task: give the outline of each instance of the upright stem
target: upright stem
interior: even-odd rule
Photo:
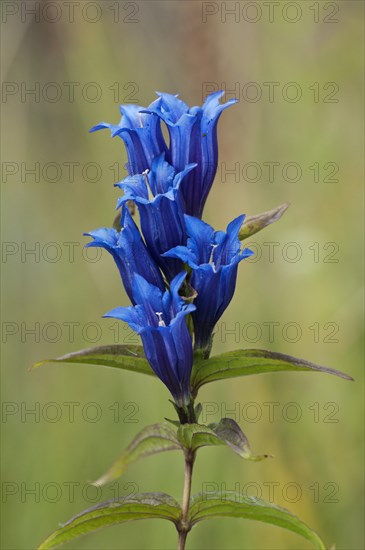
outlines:
[[[185,470],[184,487],[182,509],[182,515],[180,523],[178,527],[179,536],[178,543],[178,550],[184,550],[186,541],[187,535],[191,528],[189,520],[189,516],[190,498],[191,492],[192,476],[193,466],[195,458],[195,453],[191,451],[186,451],[185,458]]]

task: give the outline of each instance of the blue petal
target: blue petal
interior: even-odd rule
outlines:
[[[228,224],[227,228],[227,232],[224,241],[217,251],[217,257],[219,254],[219,264],[221,263],[225,265],[229,264],[239,253],[241,249],[241,244],[238,235],[243,222],[246,216],[241,215]]]
[[[148,324],[152,326],[158,326],[158,318],[157,313],[163,311],[162,298],[162,293],[160,289],[149,283],[141,276],[135,273],[132,284],[132,290],[134,299],[136,303],[142,305],[148,320]],[[166,324],[166,320],[164,320]]]
[[[184,246],[177,246],[162,254],[162,258],[163,257],[177,258],[188,264],[192,268],[198,267],[198,260],[196,256],[188,247]]]
[[[166,117],[169,121],[173,123],[179,120],[183,115],[185,113],[189,111],[189,108],[187,104],[178,98],[178,96],[166,93],[157,92],[159,98],[148,107],[148,112],[155,112]]]
[[[89,129],[90,134],[91,133],[104,129],[110,129],[111,133],[111,134],[119,127],[105,122],[102,122],[98,124]]]
[[[238,235],[243,222],[244,222],[245,216],[246,215],[240,215],[228,224],[227,229],[227,235],[228,235],[230,239],[234,239],[238,238]]]
[[[238,102],[237,98],[232,99],[222,104],[218,101],[225,95],[225,91],[218,91],[208,95],[204,103],[202,108],[204,113],[204,117],[209,120],[212,120],[219,116],[223,110],[234,104]]]
[[[95,240],[84,245],[87,247],[97,247],[101,246],[107,248],[111,247],[115,247],[118,241],[118,237],[119,233],[115,229],[111,228],[101,228],[84,234],[84,236],[90,236]]]
[[[122,117],[120,126],[132,129],[140,127],[143,123],[143,118],[147,118],[142,114],[143,107],[133,104],[129,104],[127,105],[121,105],[120,110]]]
[[[192,344],[182,330],[176,335],[176,339],[184,340],[185,346],[181,354],[181,349],[177,350],[176,345],[176,341],[169,327],[160,327],[157,329],[147,329],[141,333],[142,340],[147,359],[155,372],[167,387],[173,396],[176,402],[180,404],[185,401],[188,402],[190,397],[190,391],[189,384],[192,365]]]
[[[118,307],[106,313],[103,317],[110,318],[115,318],[127,322],[131,329],[138,333],[142,331],[146,325],[145,315],[142,306],[138,305],[136,306]]]
[[[192,340],[184,318],[173,319],[173,325],[169,326],[147,327],[140,332],[147,359],[155,372],[169,389],[178,404],[190,401],[190,378],[193,360]],[[174,292],[181,283],[185,275],[183,274],[177,277],[174,282]]]
[[[246,248],[241,251],[239,256],[240,260],[242,260],[252,256],[255,254],[254,251],[251,250],[247,248]]]
[[[136,105],[125,105],[120,107],[122,117],[118,125],[114,125],[102,122],[90,130],[94,131],[109,127],[112,137],[119,136],[124,142],[127,150],[128,160],[128,170],[130,174],[139,174],[151,167],[151,163],[154,157],[168,150],[162,134],[159,119],[153,115],[145,113],[143,107]]]
[[[196,163],[189,163],[191,164],[187,164],[183,170],[181,172],[177,173],[174,179],[174,186],[177,187],[181,184],[180,183],[185,177],[188,174],[195,168],[199,165]]]
[[[178,379],[180,383],[180,394],[183,400],[189,401],[190,387],[190,380],[193,361],[193,356],[192,339],[187,326],[185,319],[181,319],[179,322],[175,322],[171,329],[171,333],[178,360],[175,370]]]
[[[140,215],[142,232],[149,250],[156,263],[159,265],[169,280],[182,270],[182,265],[181,261],[171,258],[166,258],[162,256],[165,252],[178,245],[185,244],[186,238],[182,209],[177,191],[176,189],[166,194],[157,196],[152,202],[145,201],[141,199],[136,199]]]
[[[197,290],[198,295],[195,301],[197,309],[192,315],[194,324],[195,344],[197,348],[206,348],[209,344],[212,333],[216,324],[232,299],[235,287],[237,274],[237,265],[225,266],[218,271],[214,271],[212,266],[206,265],[193,272],[193,276],[191,282],[192,286]]]
[[[150,283],[156,286],[162,291],[166,288],[160,270],[152,258],[143,241],[140,233],[128,209],[124,209],[122,226],[120,232],[110,228],[102,228],[85,234],[91,236],[94,240],[86,245],[88,247],[103,247],[112,255],[119,270],[126,291],[133,304],[135,303],[132,290],[132,280],[135,273],[141,275]]]
[[[115,184],[115,187],[121,188],[125,193],[129,195],[129,199],[133,199],[137,197],[141,197],[148,200],[148,190],[145,179],[143,175],[137,174],[139,175],[134,175],[128,176],[121,181]]]
[[[175,170],[170,164],[165,161],[165,154],[163,153],[157,157],[152,161],[151,170],[148,176],[149,181],[151,189],[154,195],[166,193],[173,184],[175,175]]]
[[[212,248],[214,233],[214,229],[208,224],[197,218],[186,215],[184,217],[187,235],[188,235],[188,247],[198,260],[199,264],[208,263]]]
[[[123,260],[128,279],[127,284],[132,289],[132,282],[133,274],[136,273],[142,276],[151,284],[157,287],[163,292],[166,288],[160,270],[152,258],[142,239],[141,235],[129,211],[126,207],[123,217],[123,227],[119,234],[118,244],[123,253]]]
[[[183,282],[186,278],[187,273],[184,271],[175,276],[171,282],[170,285],[170,292],[174,298],[179,297],[180,299],[179,292],[179,291]]]

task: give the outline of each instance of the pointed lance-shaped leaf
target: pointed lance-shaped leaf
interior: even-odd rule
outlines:
[[[242,225],[238,236],[240,240],[246,239],[265,228],[267,226],[279,220],[282,216],[289,206],[289,203],[285,203],[269,211],[265,212],[259,214],[246,217]]]
[[[177,438],[176,430],[165,423],[151,425],[146,427],[135,437],[131,443],[105,474],[92,484],[97,485],[103,485],[121,476],[128,466],[140,459],[146,457],[162,452],[174,450],[181,450],[181,446]]]
[[[251,450],[248,440],[238,424],[233,419],[227,418],[222,418],[219,423],[210,424],[209,426],[219,438],[231,448],[242,458],[253,461],[259,461],[272,456],[267,454],[261,455],[254,455]]]
[[[264,350],[247,349],[229,352],[207,359],[197,359],[194,365],[191,379],[192,393],[195,398],[200,387],[210,382],[248,375],[275,372],[322,372],[334,375],[347,380],[354,380],[350,376],[340,371],[326,367],[314,364],[308,361],[276,352]]]
[[[111,367],[149,375],[156,376],[145,357],[144,351],[142,346],[134,345],[110,345],[108,346],[100,346],[86,349],[70,353],[60,357],[51,359],[47,359],[34,364],[30,370],[37,368],[50,362],[89,364]]]
[[[207,519],[214,519],[222,517],[231,517],[254,520],[278,526],[298,534],[308,540],[318,550],[325,550],[325,545],[315,531],[310,528],[303,522],[284,508],[279,507],[275,505],[254,497],[244,497],[242,494],[233,492],[210,492],[195,495],[192,500],[189,517],[192,524],[193,525],[200,521]]]
[[[217,423],[208,426],[197,424],[185,424],[181,425],[178,431],[178,438],[182,446],[188,449],[195,451],[199,448],[206,446],[212,446],[227,445],[237,454],[242,458],[247,460],[258,461],[268,457],[270,455],[253,455],[246,437],[236,422],[230,419],[226,418]]]
[[[47,537],[48,538],[39,545],[38,550],[46,550],[54,548],[88,533],[95,531],[101,528],[135,520],[148,519],[165,519],[177,524],[180,518],[181,513],[181,509],[178,503],[169,495],[162,493],[144,493],[135,495],[119,500],[113,500],[101,503],[75,516]]]

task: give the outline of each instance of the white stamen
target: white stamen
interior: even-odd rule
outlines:
[[[144,178],[148,193],[148,198],[149,200],[153,200],[154,196],[154,194],[151,188],[149,180],[148,175],[150,172],[149,168],[148,170],[147,168],[143,173],[142,171],[142,175]]]
[[[141,128],[145,127],[143,125],[143,122],[142,113],[139,112],[138,114],[140,126]]]
[[[149,169],[147,169],[143,172],[142,173],[142,174],[144,177],[146,183],[149,188],[149,178],[148,180]]]
[[[165,323],[162,318],[163,312],[156,312],[156,314],[158,318],[158,326],[166,327]]]
[[[210,264],[214,266],[214,261],[213,259],[214,251],[218,246],[218,244],[212,244],[211,246],[212,248],[210,256],[209,263]]]

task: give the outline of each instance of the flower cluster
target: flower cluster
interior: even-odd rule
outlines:
[[[201,219],[205,203],[214,179],[218,164],[217,124],[223,110],[236,101],[220,102],[223,91],[209,95],[202,107],[190,107],[173,94],[158,93],[158,99],[146,108],[134,105],[121,106],[122,119],[118,125],[101,123],[90,130],[109,128],[112,136],[119,136],[125,144],[128,157],[128,177],[115,185],[123,191],[123,196],[118,200],[117,207],[121,212],[119,229],[102,228],[86,234],[93,239],[87,246],[103,247],[112,255],[118,268],[126,291],[133,305],[114,309],[105,316],[126,321],[141,337],[147,359],[156,374],[168,388],[178,406],[187,406],[190,401],[190,378],[193,362],[193,350],[208,350],[211,345],[214,327],[232,299],[235,288],[239,262],[253,253],[247,249],[242,250],[238,235],[245,216],[241,215],[229,224],[226,232],[216,231]],[[136,224],[129,210],[131,201],[138,207],[140,230]],[[164,139],[163,124],[168,128],[169,142]]]

